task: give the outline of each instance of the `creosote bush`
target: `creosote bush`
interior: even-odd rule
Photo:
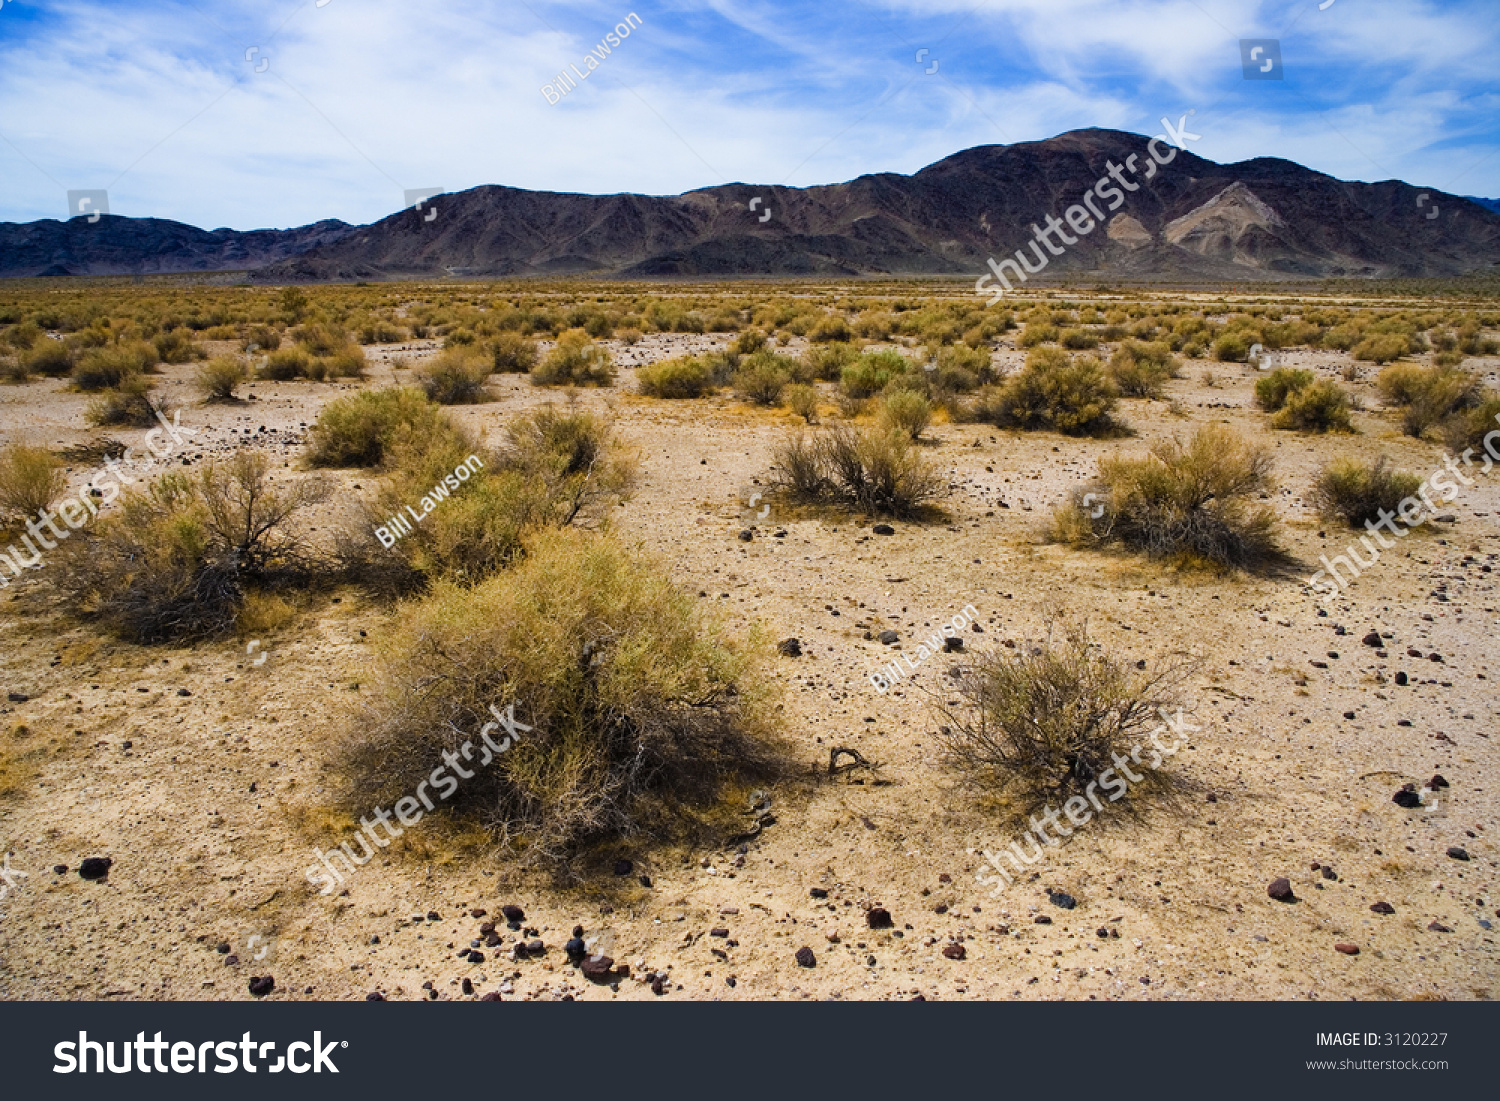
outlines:
[[[119,508],[59,545],[59,583],[84,615],[97,619],[116,636],[142,644],[218,637],[232,628],[247,586],[301,585],[317,567],[315,558],[292,521],[299,511],[326,498],[328,487],[318,479],[303,478],[282,487],[269,481],[269,460],[260,452],[239,451],[224,462],[207,464],[197,476],[174,470],[125,495]]]
[[[574,328],[561,333],[552,351],[529,372],[532,383],[538,385],[610,385],[614,379],[614,369],[607,349],[594,343],[586,329]]]
[[[938,734],[947,758],[977,788],[1010,796],[1028,808],[1046,802],[1059,806],[1070,798],[1117,801],[1131,785],[1121,773],[1121,761],[1146,783],[1161,783],[1163,754],[1180,735],[1161,730],[1154,750],[1151,734],[1179,712],[1180,691],[1199,663],[1183,653],[1162,654],[1147,665],[1108,653],[1088,640],[1086,624],[1049,624],[1045,640],[979,654],[959,668],[952,687],[960,701],[938,709]]]
[[[62,493],[66,483],[62,460],[47,449],[21,444],[13,444],[0,449],[0,522],[25,522],[52,504]]]
[[[1385,400],[1402,409],[1402,427],[1406,434],[1420,438],[1427,430],[1481,404],[1486,395],[1479,376],[1453,366],[1436,366],[1425,368],[1409,363],[1398,363],[1381,370],[1375,384]]]
[[[439,583],[425,600],[405,608],[382,640],[383,670],[367,704],[351,719],[344,762],[353,806],[391,805],[427,784],[448,753],[468,762],[473,775],[450,790],[433,788],[454,812],[487,827],[508,855],[570,875],[570,863],[592,844],[627,835],[657,840],[709,836],[719,839],[738,828],[750,792],[789,775],[787,760],[771,729],[773,684],[763,671],[764,642],[736,642],[654,563],[635,556],[607,536],[555,530],[533,537],[519,566],[472,587]],[[513,713],[521,737],[510,743],[494,713]],[[485,747],[481,731],[506,750],[496,755]]]
[[[1117,543],[1153,556],[1205,561],[1222,566],[1248,567],[1276,558],[1280,553],[1275,542],[1276,519],[1273,509],[1253,502],[1273,489],[1271,452],[1251,444],[1223,425],[1207,425],[1199,429],[1186,446],[1178,440],[1159,442],[1146,456],[1107,456],[1100,458],[1100,475],[1094,483],[1077,491],[1071,507],[1059,509],[1054,515],[1053,538],[1077,546],[1105,546]]]
[[[714,389],[714,368],[704,357],[682,356],[662,360],[639,369],[635,373],[640,393],[646,396],[667,399],[682,399],[697,398]]]
[[[1381,456],[1373,462],[1362,462],[1348,457],[1336,459],[1327,465],[1314,483],[1310,502],[1324,518],[1341,520],[1352,528],[1362,528],[1366,522],[1380,522],[1382,509],[1394,513],[1404,499],[1415,495],[1422,481],[1416,474],[1389,469],[1387,457]]]
[[[415,380],[429,399],[443,405],[480,404],[496,400],[496,395],[484,385],[492,371],[493,360],[471,346],[456,346],[442,351],[429,363],[417,372]]]
[[[732,381],[737,397],[761,405],[775,405],[780,403],[783,392],[792,381],[795,362],[786,356],[763,350],[744,357],[733,374]]]
[[[513,331],[505,330],[497,334],[491,345],[493,369],[494,373],[529,373],[539,360],[539,348],[536,340]]]
[[[231,402],[237,400],[235,389],[245,381],[246,373],[245,364],[231,356],[219,356],[211,359],[199,367],[195,375],[195,384],[209,402]]]
[[[1122,431],[1111,415],[1118,401],[1118,392],[1099,361],[1091,356],[1070,357],[1059,348],[1040,347],[1029,353],[1024,367],[1006,378],[1000,385],[981,389],[969,414],[978,420],[1004,428],[1031,430],[1053,430],[1072,435],[1108,435]]]
[[[150,393],[152,383],[141,375],[126,376],[117,388],[105,391],[89,403],[84,415],[88,423],[97,426],[153,427],[156,423],[158,412],[164,414],[169,411],[169,404],[164,400],[153,398]]]
[[[1271,419],[1272,428],[1321,433],[1354,431],[1350,414],[1351,402],[1347,392],[1329,380],[1320,379],[1307,386],[1290,393],[1281,408]]]
[[[429,437],[447,429],[448,423],[441,410],[418,389],[404,387],[362,392],[337,399],[324,407],[310,431],[309,464],[322,467],[376,467],[384,461],[387,449],[400,432],[408,432],[417,437]]]
[[[930,403],[921,395],[909,390],[898,390],[885,396],[881,403],[880,420],[883,426],[904,434],[911,440],[916,440],[931,422],[932,410]]]

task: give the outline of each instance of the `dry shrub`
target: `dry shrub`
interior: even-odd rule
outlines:
[[[22,444],[12,444],[0,450],[0,512],[7,520],[24,522],[50,506],[62,493],[67,483],[60,458],[46,449]]]
[[[1353,346],[1352,355],[1356,360],[1381,364],[1388,363],[1408,353],[1411,349],[1411,343],[1408,337],[1393,333],[1369,335]]]
[[[418,437],[432,436],[451,428],[441,409],[415,388],[403,387],[360,393],[337,399],[324,407],[311,429],[308,460],[311,465],[325,467],[373,467],[382,464],[388,448],[399,431],[407,431]]]
[[[799,383],[789,387],[784,395],[788,407],[808,424],[816,424],[818,409],[818,393],[815,387],[809,384]]]
[[[610,385],[614,379],[614,369],[607,349],[595,343],[586,330],[575,327],[562,333],[551,352],[530,372],[531,381],[537,385]]]
[[[769,406],[778,404],[785,389],[792,381],[795,362],[786,356],[763,350],[746,356],[735,371],[732,380],[736,395],[742,399],[756,404]]]
[[[1310,502],[1324,518],[1341,520],[1353,528],[1363,527],[1366,522],[1379,522],[1382,510],[1394,513],[1403,500],[1416,494],[1422,480],[1417,475],[1388,469],[1386,456],[1382,456],[1372,463],[1348,458],[1339,458],[1328,464],[1315,482],[1310,497]]]
[[[60,378],[70,374],[77,362],[79,354],[78,349],[72,344],[43,335],[37,338],[31,348],[19,356],[20,367],[29,374],[37,374],[51,378]]]
[[[883,428],[860,431],[843,425],[829,429],[811,441],[800,434],[779,445],[773,453],[773,482],[796,499],[812,502],[836,502],[860,508],[869,513],[907,517],[946,494],[947,482],[927,465],[920,452],[904,433]]]
[[[181,364],[207,358],[207,353],[194,342],[190,331],[179,327],[157,334],[152,341],[161,362],[169,364]]]
[[[194,383],[210,402],[229,402],[237,400],[235,390],[246,379],[245,365],[233,356],[219,356],[211,359],[197,370]]]
[[[1419,439],[1429,428],[1477,406],[1484,400],[1485,392],[1480,377],[1453,366],[1436,366],[1424,368],[1414,364],[1402,363],[1386,367],[1377,378],[1376,385],[1384,400],[1403,409],[1403,432]]]
[[[850,343],[829,343],[810,346],[803,355],[803,365],[812,378],[823,381],[840,381],[844,369],[860,360],[860,351]]]
[[[1223,425],[1206,425],[1198,430],[1186,447],[1178,440],[1160,442],[1144,457],[1111,456],[1101,458],[1098,481],[1076,492],[1073,506],[1055,512],[1053,537],[1077,546],[1105,546],[1116,542],[1156,557],[1205,560],[1223,566],[1251,566],[1280,556],[1275,541],[1276,518],[1273,509],[1253,502],[1273,489],[1271,452],[1253,445]]]
[[[1312,384],[1317,379],[1313,372],[1305,369],[1277,368],[1258,380],[1255,386],[1255,399],[1260,408],[1269,413],[1278,412],[1284,405],[1291,394]]]
[[[90,349],[82,354],[72,372],[72,380],[79,389],[89,391],[118,387],[127,380],[150,370],[156,366],[158,359],[155,348],[144,340]]]
[[[647,396],[666,399],[697,398],[714,389],[714,369],[703,357],[683,356],[659,361],[635,371],[640,394]]]
[[[1271,427],[1317,433],[1354,431],[1351,418],[1351,402],[1347,392],[1331,381],[1320,379],[1307,386],[1289,393],[1280,410],[1271,418]]]
[[[320,480],[301,480],[290,486],[276,487],[269,480],[270,463],[263,453],[242,450],[223,463],[208,463],[197,477],[173,471],[124,496],[119,509],[60,546],[59,583],[82,613],[97,619],[116,636],[139,643],[212,638],[232,629],[247,585],[303,584],[318,569],[316,559],[292,523],[295,514],[327,497],[327,488]]]
[[[152,383],[141,375],[132,375],[124,379],[118,388],[106,391],[89,403],[84,415],[88,423],[95,426],[108,426],[151,427],[157,423],[159,414],[165,415],[171,408],[165,399],[154,399],[150,393]]]
[[[843,368],[840,373],[840,380],[843,393],[851,399],[863,399],[879,393],[894,381],[909,378],[918,387],[926,385],[915,377],[921,374],[913,361],[893,350],[886,349],[860,355],[856,360]]]
[[[459,814],[477,818],[521,861],[565,872],[582,847],[609,839],[643,834],[656,840],[724,828],[752,789],[787,775],[787,764],[771,732],[772,682],[762,674],[762,643],[734,643],[723,629],[703,618],[694,599],[671,583],[664,568],[634,556],[609,537],[569,531],[536,535],[522,564],[472,588],[440,583],[427,599],[404,610],[382,644],[384,668],[370,701],[350,722],[346,761],[354,806],[389,805],[429,786]],[[445,756],[471,763],[453,789],[432,781]],[[495,714],[513,714],[519,737],[513,744]],[[496,756],[483,745],[485,736],[506,749]]]
[[[496,395],[486,387],[485,383],[492,371],[492,361],[474,347],[457,346],[443,351],[416,374],[415,382],[421,387],[428,399],[443,405],[488,403],[496,400]]]
[[[1163,395],[1165,380],[1176,376],[1178,364],[1168,345],[1161,343],[1145,343],[1127,339],[1115,351],[1108,363],[1109,374],[1122,396],[1160,399]]]
[[[905,434],[910,440],[917,440],[931,422],[932,408],[928,400],[918,393],[908,390],[897,390],[886,395],[881,403],[880,420],[882,425],[897,432]]]
[[[1500,436],[1493,436],[1500,427],[1500,395],[1489,392],[1477,406],[1450,419],[1445,426],[1445,441],[1453,452],[1461,454],[1467,450],[1490,456],[1483,459],[1488,464],[1500,457]]]
[[[298,346],[273,351],[263,360],[256,373],[259,379],[274,381],[287,381],[311,376],[314,360],[308,352]]]
[[[1045,640],[980,654],[957,669],[954,686],[960,702],[939,708],[939,738],[948,759],[977,787],[1009,794],[1027,804],[1060,803],[1072,797],[1085,798],[1095,788],[1114,801],[1128,779],[1118,772],[1122,761],[1148,783],[1160,779],[1161,752],[1148,759],[1139,754],[1153,751],[1149,736],[1169,718],[1180,716],[1180,691],[1200,663],[1182,652],[1160,655],[1147,665],[1112,655],[1088,640],[1086,624],[1049,624]],[[1163,730],[1161,737],[1178,738]]]

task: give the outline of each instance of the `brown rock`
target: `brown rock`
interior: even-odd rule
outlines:
[[[1295,896],[1288,878],[1282,877],[1272,881],[1267,888],[1268,895],[1275,900],[1286,902],[1295,901]]]

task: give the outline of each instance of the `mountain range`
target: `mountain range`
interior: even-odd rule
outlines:
[[[169,220],[115,216],[0,224],[0,277],[242,271],[256,282],[379,280],[403,278],[554,276],[693,277],[984,273],[989,257],[1004,258],[1032,241],[1031,225],[1059,217],[1115,165],[1149,160],[1148,138],[1119,131],[1088,128],[1042,141],[970,148],[909,175],[879,173],[836,184],[803,188],[730,184],[669,196],[540,192],[491,185],[443,195],[361,227],[330,219],[290,230],[207,231]],[[1441,277],[1500,270],[1500,203],[1385,181],[1371,184],[1343,181],[1283,159],[1261,158],[1221,165],[1181,149],[1110,216],[1104,232],[1085,234],[1052,261],[1049,273],[1251,281],[1338,277]]]

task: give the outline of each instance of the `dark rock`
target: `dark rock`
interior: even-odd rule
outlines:
[[[892,630],[885,630],[879,634],[878,639],[882,644],[889,645],[893,644],[899,641],[900,637],[898,633]]]
[[[711,937],[722,938],[727,938],[729,934],[729,930],[724,927],[716,927],[711,929],[709,934]]]
[[[797,950],[794,957],[797,964],[802,967],[807,968],[811,968],[815,966],[816,962],[816,958],[813,951],[810,947],[803,946]]]
[[[828,896],[828,891],[823,888],[815,887],[810,889],[810,897],[817,899],[826,899]]]
[[[1423,655],[1420,651],[1414,648],[1408,648],[1407,652],[1407,656],[1420,659]]]
[[[1387,915],[1395,913],[1394,907],[1386,901],[1378,901],[1370,907],[1371,912],[1379,914]]]
[[[1452,930],[1435,919],[1426,927],[1430,931],[1445,933],[1452,932]]]
[[[495,991],[490,991],[481,996],[479,1000],[482,1002],[499,1002],[503,1000],[499,992]]]
[[[525,914],[522,908],[513,904],[506,904],[500,908],[507,921],[516,922],[520,922],[525,920]]]
[[[1394,675],[1394,683],[1398,686],[1407,686],[1409,682],[1408,674],[1403,671],[1397,671]]]
[[[274,988],[274,979],[271,975],[250,977],[248,988],[250,994],[257,997],[262,997],[271,993]]]
[[[943,652],[948,653],[959,652],[963,651],[964,643],[962,639],[957,637],[944,638],[943,648]]]
[[[943,956],[952,960],[964,960],[966,957],[966,948],[961,944],[954,944],[946,945],[942,951]]]
[[[1077,903],[1075,898],[1066,892],[1049,890],[1049,899],[1052,904],[1061,908],[1070,910],[1076,907]]]
[[[1354,720],[1356,717],[1356,712],[1352,711],[1347,711],[1343,713],[1343,717],[1347,720]]]
[[[586,947],[584,941],[580,938],[575,936],[566,942],[565,947],[565,952],[570,960],[574,962],[578,962],[584,958],[586,954]]]
[[[236,954],[229,954],[224,961],[226,967],[237,967],[241,962]]]
[[[653,995],[660,996],[666,994],[665,981],[661,976],[655,976],[650,983]]]
[[[871,530],[874,534],[879,535],[890,536],[895,534],[895,529],[889,524],[881,523],[873,526]]]
[[[580,970],[584,976],[592,981],[604,981],[610,973],[614,966],[614,961],[610,956],[590,956],[583,960],[580,966]]]
[[[738,537],[740,541],[749,542],[753,540],[753,533],[751,529],[744,529],[739,532]]]
[[[1267,889],[1268,895],[1275,900],[1287,902],[1295,901],[1295,896],[1289,880],[1284,877],[1276,879],[1270,883]]]
[[[464,995],[474,995],[474,987],[472,981],[466,977],[461,981],[461,988]]]
[[[1337,877],[1336,873],[1330,866],[1324,865],[1321,870],[1321,874],[1325,880],[1335,880]]]
[[[888,910],[881,907],[874,907],[867,912],[866,916],[868,926],[873,929],[893,928],[893,920]]]
[[[633,862],[628,859],[621,859],[615,861],[612,873],[616,876],[627,876],[631,874],[633,870]]]
[[[1359,946],[1348,943],[1337,943],[1334,947],[1336,951],[1346,955],[1358,955],[1360,951]]]
[[[89,857],[83,860],[79,867],[79,875],[86,880],[99,880],[107,877],[113,862],[112,858]]]
[[[64,864],[58,864],[53,867],[54,874],[61,875],[66,874],[68,867]]]
[[[1444,659],[1441,654],[1434,652],[1429,655],[1429,661],[1440,663],[1444,663]]]
[[[1440,774],[1435,774],[1433,778],[1429,781],[1427,786],[1432,790],[1439,790],[1448,789],[1450,786],[1449,782]]]
[[[648,889],[652,888],[652,882],[649,876],[643,874],[638,877],[638,882],[641,887]]]
[[[1363,637],[1362,642],[1365,645],[1374,648],[1380,648],[1383,643],[1378,631],[1372,629]]]
[[[1470,861],[1470,856],[1464,848],[1457,846],[1451,846],[1446,850],[1446,854],[1451,858],[1462,861]]]
[[[216,952],[222,955],[228,955],[231,951],[231,945],[227,942],[223,942],[216,946]]]
[[[1393,800],[1397,805],[1408,809],[1420,806],[1421,802],[1421,797],[1416,791],[1404,788],[1394,794]]]
[[[427,915],[427,920],[434,922],[441,920],[441,915],[435,911],[430,911]]]
[[[527,946],[528,953],[533,956],[539,956],[545,954],[546,950],[544,942],[540,939],[533,939]]]
[[[1039,914],[1034,919],[1034,924],[1052,924],[1053,922],[1052,918],[1045,914]]]
[[[382,1002],[386,1001],[385,995],[378,991],[370,993],[366,996],[365,1000],[369,1002]]]
[[[779,643],[777,649],[784,656],[796,658],[802,656],[801,640],[795,637],[791,637],[786,639]]]

